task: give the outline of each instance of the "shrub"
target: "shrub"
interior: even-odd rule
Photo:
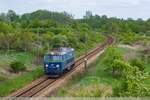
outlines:
[[[22,63],[18,61],[15,61],[11,63],[10,66],[15,73],[22,71],[25,71],[26,69],[25,65]]]
[[[103,59],[103,64],[104,62],[106,69],[107,67],[107,70],[112,72],[112,76],[116,76],[116,74],[115,74],[118,70],[118,68],[114,63],[115,60],[123,60],[123,58],[121,52],[117,50],[117,48],[113,46],[110,46],[110,47],[106,49],[104,58]]]
[[[140,69],[139,70],[143,71],[145,69],[144,62],[140,59],[134,59],[130,61],[130,63],[132,66],[136,66]]]
[[[130,97],[128,96],[135,97],[141,97],[150,96],[150,91],[149,86],[146,85],[144,81],[149,77],[147,73],[143,73],[145,72],[139,70],[138,68],[131,65],[127,62],[122,61],[118,60],[115,61],[115,62],[118,67],[119,65],[121,70],[122,68],[122,73],[121,82],[118,86],[114,88],[114,93],[116,96],[125,97]]]

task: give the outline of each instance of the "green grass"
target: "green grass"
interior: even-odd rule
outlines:
[[[134,51],[128,48],[123,48],[119,47],[117,48],[119,51],[120,52],[123,54],[124,54],[130,51]]]
[[[28,64],[33,60],[33,56],[31,54],[27,53],[18,53],[14,55],[11,56],[13,56],[17,59],[16,60],[26,64]]]
[[[150,64],[146,64],[145,67],[147,68],[144,70],[150,73]]]
[[[33,60],[34,56],[29,53],[20,52],[20,53],[15,52],[11,52],[11,53],[6,55],[4,54],[0,54],[0,64],[11,64],[9,63],[15,60],[16,60],[23,63],[27,65],[32,63],[30,62]]]
[[[71,89],[78,88],[76,89],[81,89],[81,91],[85,89],[85,87],[88,87],[95,84],[102,84],[106,86],[111,86],[112,88],[116,88],[117,85],[115,84],[120,84],[120,81],[112,77],[112,75],[106,71],[105,72],[105,68],[104,65],[102,61],[103,57],[103,55],[101,55],[97,60],[97,61],[89,66],[88,71],[88,72],[81,76],[74,77],[67,85],[60,89],[59,93],[58,91],[58,96],[67,96],[69,92],[73,90]],[[118,48],[119,51],[123,54],[124,54],[130,51],[130,49],[126,48],[128,49],[124,48]]]
[[[41,67],[37,68],[36,70],[29,72],[24,73],[22,76],[15,77],[12,79],[10,79],[1,83],[0,84],[0,96],[3,97],[8,95],[14,91],[30,83],[34,80],[42,76],[43,75],[43,71]]]

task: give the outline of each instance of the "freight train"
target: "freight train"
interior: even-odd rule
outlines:
[[[75,61],[75,50],[72,48],[65,47],[62,47],[55,49],[51,51],[51,52],[44,55],[44,73],[49,76],[60,76],[66,71],[67,71],[71,70],[74,65]]]

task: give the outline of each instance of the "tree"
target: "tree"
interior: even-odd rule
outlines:
[[[0,22],[0,32],[4,33],[8,33],[13,32],[13,30],[12,26],[3,22]]]
[[[103,25],[102,29],[105,33],[106,32],[110,34],[111,33],[118,33],[120,30],[120,28],[117,23],[113,22],[109,21],[111,22],[109,22],[104,25]]]
[[[53,12],[45,10],[38,10],[36,11],[31,13],[27,13],[22,15],[21,18],[22,21],[27,21],[28,19],[29,22],[36,19],[41,20],[39,21],[46,20],[52,20],[58,22],[58,23],[67,24],[73,21],[72,17],[73,19],[72,15],[69,14],[65,12],[60,13],[56,12]]]
[[[16,36],[17,36],[16,41],[12,44],[14,45],[12,45],[14,49],[21,50],[25,51],[25,52],[30,50],[32,47],[31,47],[33,42],[35,38],[35,34],[34,34],[30,32],[27,32],[23,33],[17,33]]]
[[[10,47],[13,42],[14,38],[14,34],[12,33],[8,33],[6,34],[5,35],[5,42],[7,49],[8,53],[10,51]]]
[[[54,36],[52,42],[53,48],[54,48],[57,47],[55,48],[63,46],[68,46],[68,44],[67,37],[64,35],[59,35],[61,34]]]
[[[68,43],[69,45],[70,46],[74,48],[79,48],[80,43],[78,38],[77,35],[78,34],[72,33],[68,33],[67,35],[66,33]]]
[[[52,47],[52,45],[50,45],[52,41],[53,37],[53,33],[45,33],[47,34],[42,34],[42,36],[40,37],[42,37],[41,41],[43,42],[44,46],[46,46],[46,49],[47,47],[49,51],[50,47]]]
[[[8,20],[8,18],[6,14],[5,13],[1,13],[0,16],[0,21],[5,22],[9,21]]]
[[[12,42],[13,44],[14,38],[14,34],[12,33],[0,33],[0,44],[1,44],[0,48],[1,48],[8,51],[9,53],[11,46]]]
[[[117,72],[121,70],[118,69],[118,66],[116,66],[115,61],[116,60],[122,60],[122,58],[123,60],[122,55],[115,47],[111,46],[107,48],[105,52],[105,56],[104,57],[103,62],[105,65],[107,69],[107,70],[111,71],[113,76],[115,76],[119,73]]]
[[[1,32],[0,35],[0,49],[3,50],[4,50],[5,46],[4,45],[4,36],[5,38],[4,33]]]
[[[15,22],[19,20],[19,16],[12,10],[10,10],[7,12],[7,16],[9,21],[7,22]]]

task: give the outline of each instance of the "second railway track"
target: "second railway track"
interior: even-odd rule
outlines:
[[[112,44],[114,41],[112,37],[108,37],[106,41],[102,44],[98,46],[98,47],[92,50],[86,55],[84,55],[79,58],[75,61],[75,65],[72,70],[64,74],[64,75],[57,79],[51,79],[45,76],[44,76],[39,79],[35,81],[23,88],[10,95],[9,97],[37,97],[40,93],[40,92],[44,90],[48,87],[52,86],[56,83],[57,84],[58,79],[60,79],[61,77],[61,79],[65,78],[65,77],[73,72],[77,67],[85,62],[85,57],[88,60],[92,57],[94,56],[101,51],[108,45]]]

